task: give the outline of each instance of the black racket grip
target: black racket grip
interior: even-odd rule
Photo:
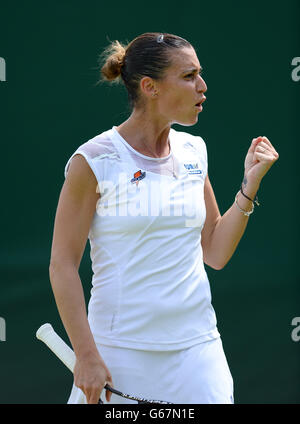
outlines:
[[[108,390],[106,389],[108,389],[109,391],[110,387],[107,383],[104,387],[104,389]],[[101,399],[100,397],[98,403],[99,404],[104,404],[104,403]]]

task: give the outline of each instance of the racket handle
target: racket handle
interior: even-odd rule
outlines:
[[[69,369],[73,374],[76,359],[75,355],[73,351],[58,335],[54,330],[51,324],[47,323],[39,328],[36,333],[36,337],[47,345],[52,351]]]

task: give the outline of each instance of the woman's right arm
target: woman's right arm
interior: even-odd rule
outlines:
[[[54,226],[49,272],[52,288],[59,313],[76,355],[76,362],[74,370],[74,383],[85,393],[88,403],[97,403],[103,388],[106,382],[112,386],[112,378],[104,362],[99,353],[89,326],[83,289],[79,274],[79,267],[86,244],[91,223],[96,210],[96,204],[99,198],[97,191],[97,181],[91,169],[82,155],[75,155],[71,161],[67,175],[61,191],[57,208]],[[106,399],[110,401],[111,393],[106,390]]]

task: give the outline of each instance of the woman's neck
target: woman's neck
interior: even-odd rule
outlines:
[[[163,123],[157,119],[145,114],[145,112],[139,112],[138,110],[134,110],[131,115],[127,120],[117,127],[117,129],[120,134],[132,148],[145,155],[158,158],[167,156],[170,152],[169,137],[170,128],[171,128],[170,124]]]

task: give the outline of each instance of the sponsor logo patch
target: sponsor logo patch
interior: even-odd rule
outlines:
[[[184,166],[187,170],[189,174],[199,174],[199,175],[203,174],[203,171],[198,167],[198,163],[187,163],[189,164],[184,164]]]
[[[139,182],[139,181],[143,179],[144,177],[145,179],[146,173],[147,172],[143,172],[140,170],[136,172],[135,171],[133,178],[131,179],[131,183],[136,183],[137,186]]]

